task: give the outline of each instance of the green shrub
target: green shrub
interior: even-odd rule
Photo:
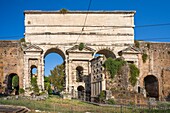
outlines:
[[[136,86],[135,85],[137,81],[137,77],[138,77],[140,72],[138,68],[133,64],[129,64],[130,70],[130,76],[129,80],[132,86]]]
[[[107,102],[109,104],[114,105],[115,103],[114,99],[108,99]]]
[[[148,57],[149,56],[145,53],[143,53],[142,56],[143,63],[145,63]]]
[[[64,8],[63,7],[60,11],[60,13],[64,14],[68,12],[68,10]]]
[[[133,42],[135,43],[135,47],[139,48],[140,47],[140,43],[136,40]]]
[[[37,94],[39,93],[39,89],[37,83],[37,77],[32,77],[31,80],[32,89],[36,95]]]
[[[147,43],[147,48],[150,49],[150,43]]]
[[[24,94],[25,92],[26,91],[22,88],[19,89],[19,94]]]
[[[104,101],[106,98],[106,92],[105,91],[101,91],[98,97],[99,97],[99,99],[100,103]]]
[[[79,50],[83,50],[85,46],[84,43],[80,43],[79,46]]]
[[[21,38],[20,41],[21,42],[25,42],[25,38]]]

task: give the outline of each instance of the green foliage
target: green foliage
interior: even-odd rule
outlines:
[[[64,8],[63,7],[60,11],[60,13],[64,14],[68,12],[68,10]]]
[[[22,88],[19,89],[19,94],[24,94],[25,92],[26,91]]]
[[[119,58],[117,59],[108,58],[104,63],[103,65],[107,72],[109,72],[110,76],[111,79],[112,77],[112,80],[117,73],[118,75],[118,73],[121,69],[122,66],[126,64],[126,62]]]
[[[143,56],[142,57],[143,63],[145,63],[148,57],[149,56],[145,53],[141,55]]]
[[[45,90],[48,91],[49,94],[53,93],[52,92],[51,86],[49,82],[45,82]]]
[[[133,42],[135,43],[135,47],[139,48],[140,47],[140,43],[136,40]]]
[[[50,78],[46,76],[45,75],[44,80],[45,90],[48,91],[49,94],[53,93],[52,92],[50,80]]]
[[[150,43],[147,43],[147,46],[149,50],[150,48]]]
[[[100,102],[100,103],[104,101],[106,98],[106,92],[105,91],[101,91],[98,97]]]
[[[129,64],[130,70],[130,76],[129,80],[132,86],[136,86],[135,85],[137,81],[137,77],[139,76],[139,72],[140,73],[138,68],[133,64]]]
[[[58,91],[62,91],[64,88],[65,79],[64,74],[64,65],[62,64],[57,66],[52,70],[50,71],[51,73],[51,75],[49,75],[49,79],[51,84],[53,84],[54,87],[57,88]]]
[[[79,46],[79,50],[83,50],[84,46],[85,47],[84,43],[80,43]]]
[[[25,38],[21,38],[20,41],[21,42],[25,42]]]
[[[115,103],[114,99],[108,99],[107,102],[109,104],[114,105]]]
[[[39,89],[37,83],[37,77],[32,77],[31,80],[32,89],[36,95],[37,94],[39,93]]]
[[[12,79],[12,85],[15,90],[19,85],[19,78],[16,74]]]

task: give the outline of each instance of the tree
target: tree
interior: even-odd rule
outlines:
[[[51,85],[49,77],[45,76],[44,78],[45,90],[48,91],[49,94],[52,93]]]
[[[12,85],[14,89],[18,89],[17,88],[19,85],[19,78],[16,74],[12,79]]]
[[[64,65],[62,64],[57,66],[52,70],[50,71],[51,75],[50,74],[49,79],[52,85],[56,88],[57,88],[57,92],[58,90],[59,92],[63,90],[64,88],[64,82],[65,84],[64,75]]]

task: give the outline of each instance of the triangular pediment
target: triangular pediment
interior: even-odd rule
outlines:
[[[141,53],[140,49],[132,46],[130,46],[127,48],[122,50],[121,52],[124,53],[129,53],[136,54]]]
[[[42,52],[43,50],[39,47],[35,45],[31,45],[33,44],[30,45],[27,47],[25,49],[26,52],[35,52],[33,51],[38,52]]]
[[[81,52],[79,53],[84,52],[94,53],[95,51],[95,50],[85,45],[83,49],[81,50],[79,50],[79,45],[76,45],[72,47],[67,50],[68,53],[75,52]]]

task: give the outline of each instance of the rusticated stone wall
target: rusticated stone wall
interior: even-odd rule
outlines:
[[[1,87],[2,87],[6,88],[7,86],[8,80],[8,76],[11,74],[17,74],[19,77],[19,85],[21,89],[23,85],[23,52],[21,48],[20,43],[19,41],[0,41],[0,81]]]
[[[170,54],[170,43],[162,43],[144,42],[140,42],[140,49],[145,53],[148,55],[147,59],[145,63],[143,61],[141,56],[141,59],[139,59],[140,63],[140,74],[139,83],[141,87],[144,87],[145,83],[144,82],[144,78],[148,76],[148,75],[152,75],[156,77],[158,81],[158,91],[159,99],[164,100],[169,100],[170,88]]]

